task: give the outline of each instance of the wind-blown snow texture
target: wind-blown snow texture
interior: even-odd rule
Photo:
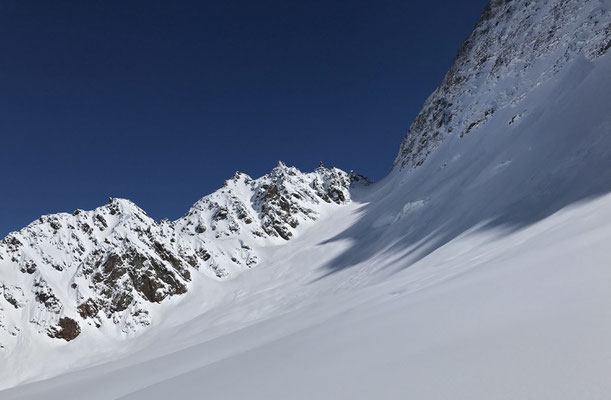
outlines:
[[[218,191],[200,200],[181,220],[156,222],[130,202],[116,199],[95,211],[49,216],[4,239],[0,248],[0,309],[0,386],[2,399],[41,398],[150,399],[174,397],[249,398],[315,398],[608,399],[611,395],[611,269],[611,110],[610,2],[597,0],[491,1],[440,87],[428,99],[404,141],[390,176],[371,186],[360,176],[322,167],[307,175],[282,164],[257,181],[238,173]]]

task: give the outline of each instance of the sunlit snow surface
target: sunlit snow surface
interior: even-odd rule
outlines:
[[[135,338],[122,340],[83,335],[72,342],[54,341],[54,347],[36,347],[24,356],[5,354],[0,367],[3,387],[19,386],[0,392],[0,399],[118,399],[219,398],[228,399],[407,399],[611,399],[611,194],[611,58],[607,55],[592,63],[579,58],[555,77],[531,92],[518,109],[500,109],[484,126],[464,138],[448,137],[418,170],[394,170],[384,181],[352,194],[354,202],[322,214],[320,220],[287,244],[260,249],[261,264],[224,283],[195,276],[188,292],[154,308],[152,327]],[[527,111],[509,124],[517,112]]]

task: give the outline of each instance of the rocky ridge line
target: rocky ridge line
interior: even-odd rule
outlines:
[[[151,324],[150,307],[168,298],[187,292],[194,273],[200,273],[210,279],[222,280],[256,265],[259,261],[256,249],[261,246],[285,242],[295,236],[299,226],[318,219],[323,206],[339,206],[350,201],[350,186],[370,183],[364,176],[321,165],[313,172],[306,173],[280,163],[268,174],[256,180],[239,171],[217,191],[201,199],[180,220],[156,222],[130,200],[110,198],[108,204],[91,211],[75,210],[72,214],[64,213],[43,216],[18,232],[12,232],[0,241],[0,348],[6,348],[29,328],[19,321],[27,320],[35,332],[70,341],[87,329],[113,326],[122,334],[131,334]]]

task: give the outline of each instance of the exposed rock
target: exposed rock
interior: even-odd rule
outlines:
[[[76,308],[83,319],[90,318],[95,318],[100,310],[99,307],[93,299],[90,298]]]
[[[63,317],[58,322],[57,326],[50,328],[48,332],[48,335],[53,338],[63,339],[67,341],[70,341],[76,338],[81,332],[79,324],[73,319],[67,317]]]

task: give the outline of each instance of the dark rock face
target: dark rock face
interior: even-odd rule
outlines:
[[[315,208],[322,201],[329,203],[342,204],[350,200],[349,190],[353,182],[345,172],[334,168],[328,169],[321,165],[308,177],[295,168],[290,168],[280,162],[268,177],[267,182],[262,183],[257,189],[253,203],[253,207],[258,210],[262,228],[265,233],[271,236],[278,236],[288,241],[293,235],[293,231],[299,224],[300,219],[316,219],[317,215]]]
[[[89,298],[86,301],[77,307],[77,310],[83,319],[90,318],[96,318],[100,309],[97,303],[93,299]]]
[[[165,268],[164,264],[159,262],[154,259],[147,258],[140,254],[130,254],[128,261],[129,268],[128,274],[134,289],[146,299],[150,302],[160,302],[169,295],[182,294],[187,291],[186,285],[180,280],[172,270]]]
[[[59,320],[58,325],[48,330],[48,335],[54,338],[63,339],[67,341],[70,341],[76,338],[81,332],[79,324],[73,319],[66,317],[64,317]]]
[[[475,27],[459,51],[452,66],[439,86],[425,102],[423,108],[410,127],[393,166],[414,168],[422,164],[433,150],[449,135],[456,134],[461,137],[470,134],[484,124],[500,109],[506,107],[517,107],[525,94],[556,74],[566,65],[579,56],[592,61],[606,53],[611,46],[611,12],[597,1],[589,0],[492,0],[486,7]],[[547,65],[546,69],[540,69],[541,65]],[[497,86],[504,88],[498,91]]]
[[[52,289],[48,285],[44,279],[39,279],[34,282],[34,288],[35,300],[39,303],[44,306],[44,308],[56,314],[60,313],[63,308],[61,301],[56,297]]]
[[[197,265],[200,258],[192,256],[186,262],[171,253],[161,244],[155,241],[153,248],[159,257],[153,257],[144,254],[133,248],[126,249],[122,254],[112,253],[97,262],[89,273],[93,275],[92,286],[98,294],[97,302],[90,298],[78,307],[79,314],[84,318],[93,318],[102,310],[108,318],[131,307],[138,308],[138,299],[156,303],[163,301],[166,297],[185,293],[187,289],[186,282],[190,281],[190,274],[186,265]],[[141,321],[145,326],[149,321]]]
[[[9,286],[4,285],[0,285],[0,291],[2,294],[4,299],[12,306],[16,309],[20,309],[23,305],[19,299],[24,297],[23,290],[19,287],[11,285]]]

